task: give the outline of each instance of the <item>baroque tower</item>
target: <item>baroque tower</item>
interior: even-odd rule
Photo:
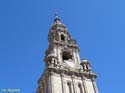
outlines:
[[[46,67],[43,74],[39,80],[38,81],[39,87],[38,85],[37,92],[38,93],[98,93],[97,87],[96,84],[96,75],[92,70],[91,65],[88,60],[84,59],[80,60],[79,52],[79,48],[76,41],[73,39],[71,37],[67,30],[67,29],[64,24],[63,25],[58,17],[59,16],[55,16],[54,23],[51,27],[49,33],[48,38],[49,42],[49,46],[46,52],[45,59],[44,59],[46,66]]]

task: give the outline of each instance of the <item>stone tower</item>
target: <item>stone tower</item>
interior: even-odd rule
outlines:
[[[91,66],[91,65],[88,60],[84,59],[83,58],[80,62],[79,49],[79,48],[76,41],[73,39],[71,37],[67,30],[67,29],[64,24],[61,23],[60,19],[56,16],[55,15],[54,24],[51,26],[48,37],[49,42],[49,46],[46,52],[45,61],[46,67],[44,72],[38,82],[39,85],[37,89],[37,93],[98,93],[98,92],[96,84],[96,74],[92,71]]]

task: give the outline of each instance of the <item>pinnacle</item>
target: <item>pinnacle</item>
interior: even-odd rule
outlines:
[[[54,22],[60,22],[60,20],[57,14],[55,14]]]

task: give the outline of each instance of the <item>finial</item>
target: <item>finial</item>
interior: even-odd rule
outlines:
[[[55,17],[54,22],[59,21],[60,21],[60,20],[57,13],[55,13]]]

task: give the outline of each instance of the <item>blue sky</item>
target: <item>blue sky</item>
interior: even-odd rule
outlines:
[[[42,74],[45,67],[43,59],[45,55],[44,53],[48,46],[48,42],[47,38],[50,27],[53,23],[54,15],[55,12],[58,12],[61,20],[67,27],[69,32],[74,39],[76,39],[80,48],[80,54],[81,58],[85,57],[92,63],[93,69],[97,74],[98,76],[97,80],[97,84],[99,89],[99,93],[125,93],[125,84],[124,86],[125,80],[125,49],[125,0],[1,0],[0,3],[0,89],[5,88],[20,88],[22,93],[35,93],[37,86],[37,81]]]

